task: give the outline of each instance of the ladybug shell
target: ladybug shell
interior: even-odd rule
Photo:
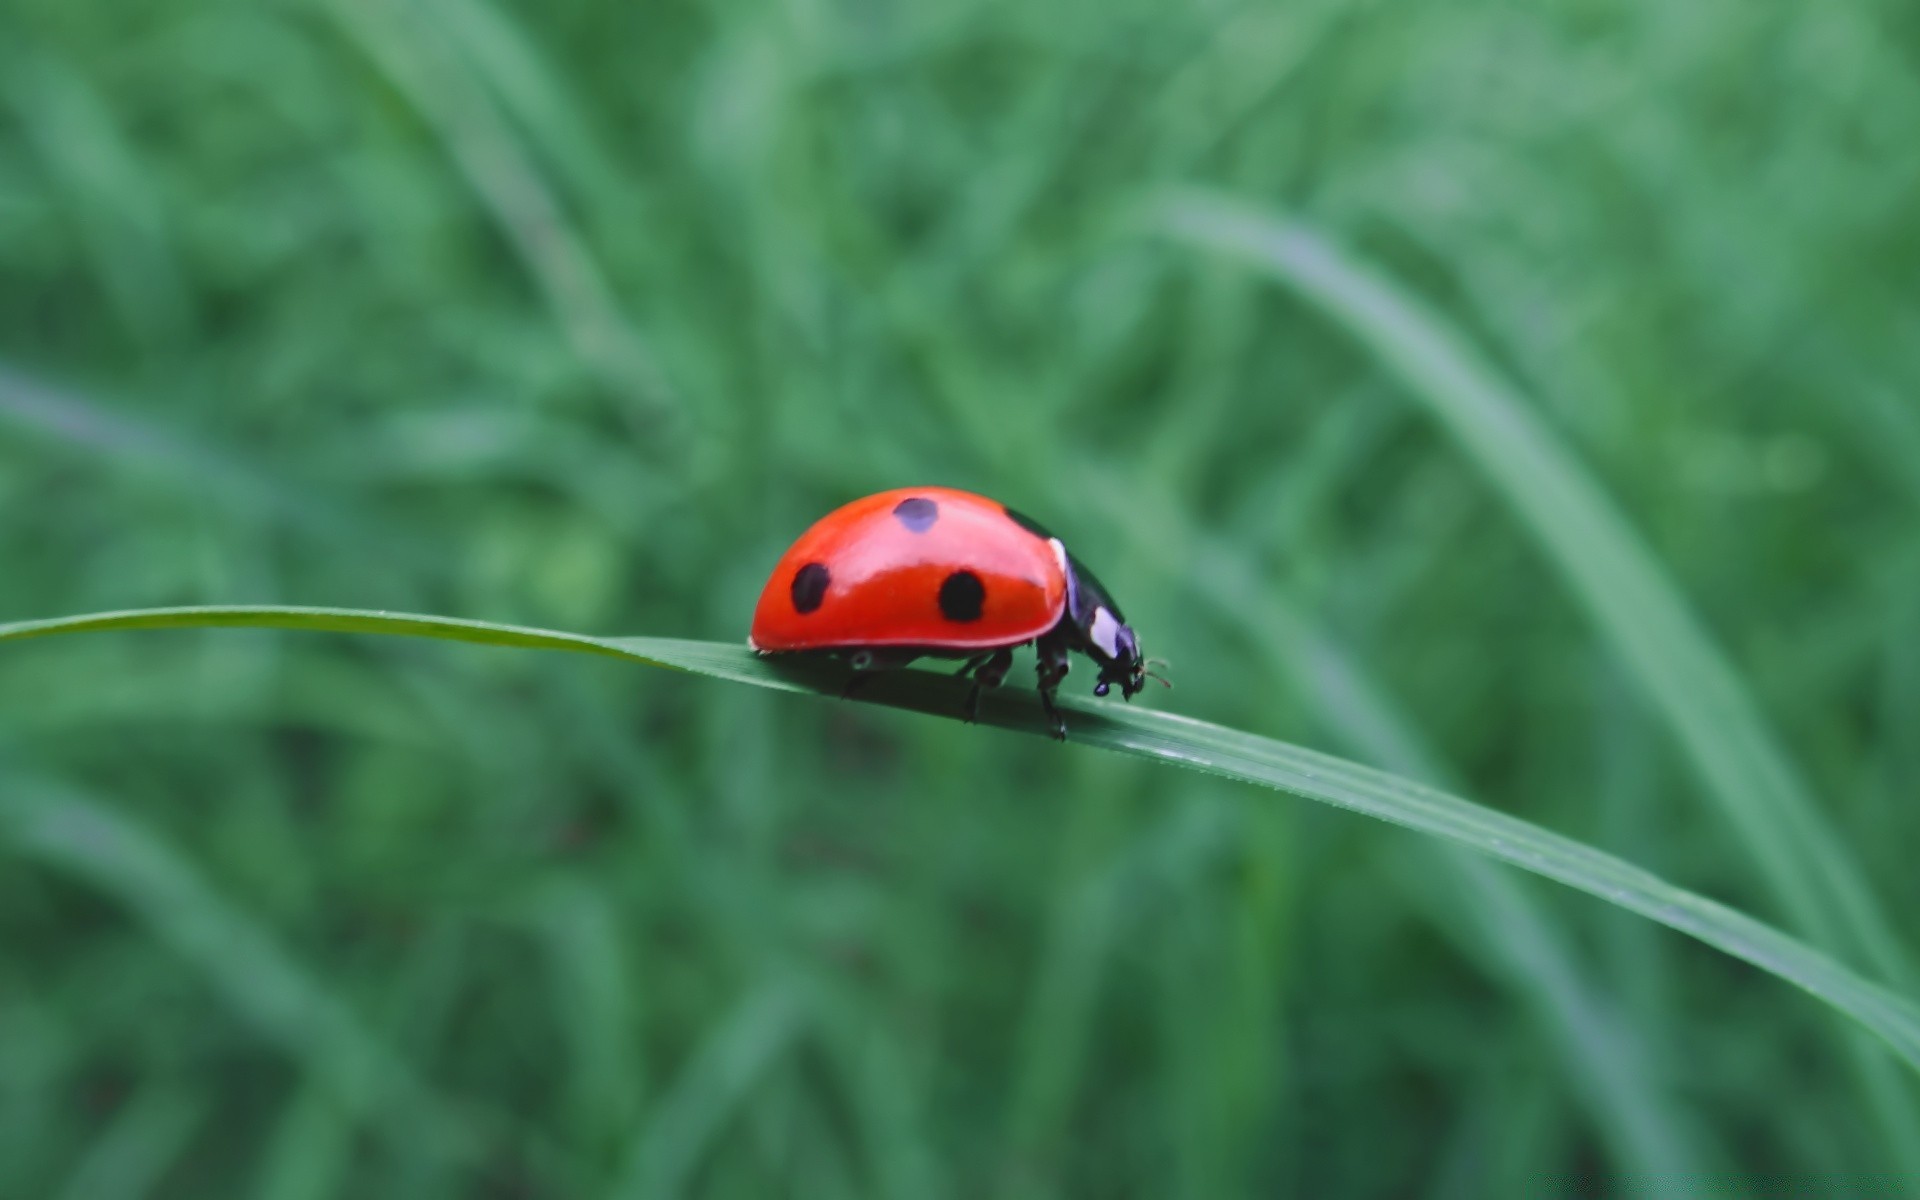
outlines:
[[[764,653],[874,646],[914,646],[932,650],[976,651],[1017,645],[1047,633],[1060,622],[1067,600],[1066,552],[1059,542],[1030,530],[996,501],[952,488],[925,487],[888,490],[847,504],[817,521],[784,553],[763,590],[751,626],[749,644]]]

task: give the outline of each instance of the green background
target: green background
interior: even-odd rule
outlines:
[[[739,639],[766,570],[811,519],[856,495],[915,482],[975,488],[1040,517],[1101,574],[1178,685],[1135,701],[1323,748],[1457,789],[1788,927],[1913,995],[1920,783],[1920,11],[1902,0],[1774,7],[1733,0],[891,4],[393,0],[112,4],[10,0],[0,10],[0,621],[144,605],[269,602],[412,610],[601,633]],[[0,1196],[1428,1196],[1920,1189],[1914,1082],[1799,992],[1632,916],[1343,813],[1078,747],[582,658],[387,640],[210,630],[58,639],[0,653]],[[1219,234],[1218,197],[1362,258],[1510,381],[1565,470],[1588,472],[1638,558],[1525,482],[1529,441],[1448,415],[1438,364],[1370,350],[1364,317]],[[1794,872],[1837,878],[1892,918],[1893,945],[1794,905]],[[1780,795],[1819,812],[1836,852],[1777,821]]]

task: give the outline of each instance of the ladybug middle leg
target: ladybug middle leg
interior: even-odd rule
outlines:
[[[1054,737],[1062,741],[1066,740],[1066,724],[1054,701],[1054,693],[1070,669],[1067,644],[1063,640],[1050,633],[1036,643],[1037,658],[1038,692],[1046,713],[1050,720]]]
[[[956,674],[963,678],[971,674],[974,682],[963,707],[963,718],[970,723],[976,721],[980,695],[983,688],[999,686],[1012,666],[1012,648],[1003,648],[968,660]]]

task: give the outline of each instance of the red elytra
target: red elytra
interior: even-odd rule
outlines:
[[[778,562],[755,610],[749,641],[759,651],[782,651],[913,646],[969,651],[1019,645],[1045,634],[1060,620],[1067,596],[1065,565],[1048,540],[1016,523],[1001,504],[970,493],[946,488],[911,488],[883,492],[857,500],[827,515],[801,535]]]
[[[824,653],[842,657],[860,671],[903,665],[920,656],[965,657],[960,674],[974,676],[965,715],[974,716],[981,687],[996,686],[1010,668],[1012,648],[1035,642],[1040,695],[1058,737],[1065,734],[1052,694],[1069,670],[1068,651],[1087,653],[1101,669],[1096,695],[1117,684],[1128,699],[1143,685],[1145,669],[1136,638],[1103,586],[1044,528],[991,499],[957,489],[922,487],[889,490],[851,502],[817,521],[783,554],[764,587],[754,614],[748,643],[762,653]]]

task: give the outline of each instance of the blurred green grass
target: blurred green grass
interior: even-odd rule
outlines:
[[[1920,355],[1912,281],[1920,264],[1920,19],[1889,0],[1780,11],[1735,4],[1456,3],[513,6],[469,0],[99,6],[12,0],[0,22],[0,620],[165,603],[276,602],[398,608],[591,631],[737,639],[766,566],[806,520],[852,495],[919,480],[978,488],[1046,517],[1112,585],[1180,688],[1148,702],[1428,776],[1778,922],[1887,977],[1853,921],[1805,914],[1716,808],[1688,746],[1754,735],[1851,864],[1834,880],[1797,835],[1763,824],[1808,888],[1857,890],[1889,917],[1893,959],[1911,959],[1920,768]],[[0,854],[0,1195],[926,1195],[1537,1194],[1543,1180],[1591,1189],[1915,1186],[1884,1081],[1854,1062],[1840,1026],[1774,983],[1636,920],[1493,870],[1477,885],[1409,837],[1219,784],[924,721],[656,680],[592,660],[226,632],[12,646],[0,661],[0,789],[40,785],[117,814],[194,884],[252,930],[185,959],[116,891],[13,848]],[[1202,185],[1332,234],[1430,306],[1498,370],[1625,520],[1753,709],[1730,723],[1682,678],[1656,694],[1535,539],[1497,461],[1465,454],[1339,321],[1145,218],[1169,187]],[[283,957],[428,1097],[421,1133],[359,1125],[316,1085],[326,1065],[262,1039],[220,980],[274,978]],[[1577,1032],[1597,1028],[1630,1070],[1602,1079]]]

